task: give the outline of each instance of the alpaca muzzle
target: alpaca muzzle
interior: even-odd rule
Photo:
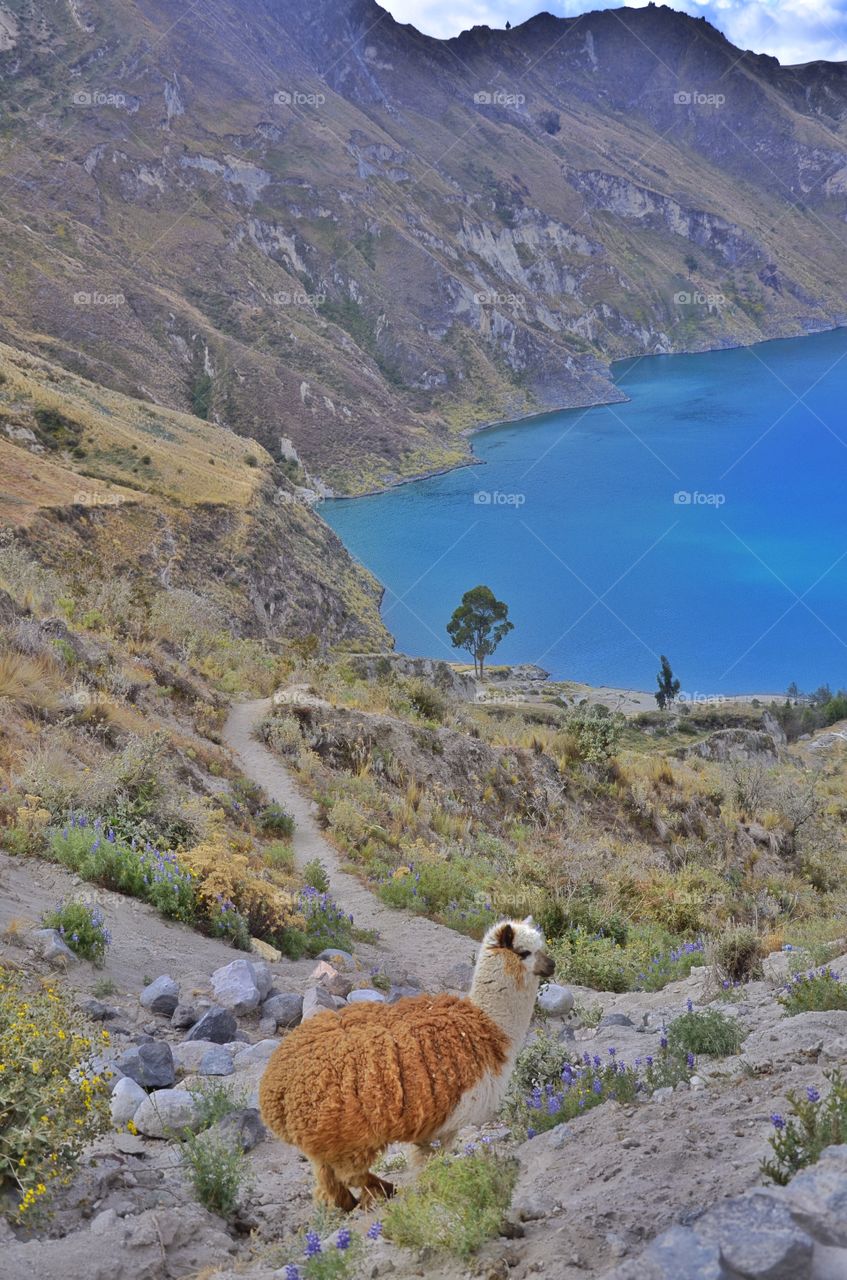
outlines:
[[[533,968],[533,973],[541,977],[547,978],[552,976],[555,971],[555,963],[551,957],[545,952],[539,952],[536,956]]]

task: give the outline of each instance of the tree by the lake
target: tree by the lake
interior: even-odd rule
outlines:
[[[657,676],[658,688],[655,697],[659,708],[663,710],[671,707],[680,691],[680,681],[674,677],[669,661],[665,655],[661,655],[661,669]]]
[[[491,655],[505,635],[514,628],[508,617],[508,606],[503,602],[497,600],[490,588],[484,585],[479,585],[463,594],[461,603],[455,610],[447,627],[453,646],[467,651],[473,658],[475,675],[482,679],[485,659]]]

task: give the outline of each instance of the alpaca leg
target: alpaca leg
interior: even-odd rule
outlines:
[[[367,1208],[382,1200],[388,1199],[396,1193],[394,1184],[380,1178],[376,1175],[369,1171],[362,1178],[361,1182],[353,1185],[361,1185],[362,1191],[359,1203],[360,1207]]]
[[[357,1203],[348,1186],[341,1182],[332,1166],[313,1162],[313,1168],[316,1184],[314,1194],[316,1202],[326,1204],[331,1207],[336,1207],[346,1212],[350,1211],[355,1208]]]

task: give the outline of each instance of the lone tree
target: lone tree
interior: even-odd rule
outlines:
[[[675,679],[667,656],[661,655],[661,669],[657,676],[658,689],[655,696],[659,708],[663,710],[670,707],[679,693],[681,687],[679,679]]]
[[[699,265],[697,259],[691,254],[687,254],[684,260],[684,263],[686,267],[689,279],[691,279],[693,273],[698,270]]]
[[[514,628],[508,617],[508,607],[504,602],[498,601],[488,586],[480,585],[464,593],[461,604],[456,608],[447,627],[453,646],[464,649],[473,656],[475,675],[482,679],[485,658],[492,654],[503,637]]]

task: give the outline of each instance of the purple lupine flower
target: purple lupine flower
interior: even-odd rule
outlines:
[[[686,1059],[687,1065],[690,1070],[693,1070],[695,1063],[695,1056],[690,1050],[687,1054]]]
[[[306,1235],[306,1240],[305,1255],[308,1260],[321,1252],[321,1242],[318,1233],[313,1230],[309,1230]]]
[[[381,1221],[377,1220],[370,1226],[366,1234],[368,1239],[375,1241],[380,1238],[383,1229]]]
[[[285,1273],[284,1274],[285,1280],[301,1280],[301,1275],[299,1267],[294,1264],[288,1264],[285,1269]]]
[[[339,1228],[336,1240],[336,1248],[341,1251],[347,1250],[351,1243],[352,1237],[350,1229],[346,1227]]]
[[[807,1098],[810,1103],[817,1103],[820,1099],[820,1094],[818,1090],[813,1087],[807,1087]]]
[[[785,1128],[786,1122],[783,1116],[779,1113],[775,1113],[770,1116],[771,1125],[779,1131],[783,1130]]]
[[[694,1008],[692,999],[689,997],[686,1002],[687,1012],[689,1013],[693,1012],[693,1008]]]

